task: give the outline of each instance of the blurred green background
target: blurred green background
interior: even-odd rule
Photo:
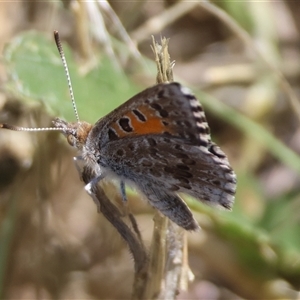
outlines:
[[[245,2],[217,1],[216,7],[197,2],[151,1],[123,2],[87,2],[79,1],[33,2],[0,2],[0,46],[1,50],[0,73],[0,122],[29,127],[51,126],[51,120],[56,116],[75,121],[64,71],[52,37],[54,29],[60,32],[69,67],[80,119],[93,123],[142,89],[155,84],[156,70],[150,45],[152,34],[158,41],[162,35],[170,39],[169,48],[171,59],[175,61],[174,78],[192,89],[204,106],[213,138],[228,156],[238,178],[236,201],[232,212],[224,212],[187,199],[202,229],[199,233],[189,233],[189,262],[195,277],[188,290],[179,293],[178,299],[297,299],[300,282],[300,161],[299,100],[293,104],[279,72],[287,79],[296,98],[299,98],[300,78],[299,18],[300,6],[295,2],[282,1],[264,2]],[[0,138],[0,299],[130,299],[133,271],[133,262],[125,244],[108,222],[97,211],[91,200],[85,193],[72,159],[75,153],[58,133],[20,133],[1,130]],[[151,240],[153,210],[134,193],[129,193],[129,205],[138,222],[146,244]],[[111,191],[110,198],[118,200],[119,194],[117,189]]]

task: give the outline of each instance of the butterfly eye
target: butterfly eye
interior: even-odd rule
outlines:
[[[67,140],[68,142],[71,146],[75,147],[76,143],[76,138],[71,134],[67,136]]]

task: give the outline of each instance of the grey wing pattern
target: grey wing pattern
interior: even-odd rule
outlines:
[[[150,135],[141,140],[131,137],[109,143],[102,149],[103,155],[103,161],[99,163],[109,167],[115,173],[119,176],[131,181],[149,200],[152,205],[160,210],[166,215],[171,218],[172,212],[167,210],[176,210],[180,202],[184,202],[178,197],[177,193],[184,193],[209,204],[216,204],[224,207],[230,209],[234,200],[234,196],[236,187],[236,177],[224,153],[214,143],[210,143],[207,148],[186,144],[180,139]],[[182,215],[187,215],[191,213],[188,208],[181,207],[182,203],[179,209],[187,211]],[[107,160],[106,150],[109,154],[109,160]],[[178,218],[172,220],[178,223]],[[173,196],[173,202],[169,200]]]

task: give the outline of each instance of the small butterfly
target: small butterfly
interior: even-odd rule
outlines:
[[[224,152],[215,144],[211,140],[209,127],[202,107],[190,90],[175,82],[166,84],[158,84],[141,92],[102,118],[93,125],[79,120],[76,108],[77,122],[70,123],[58,118],[53,121],[54,127],[65,135],[69,144],[78,149],[80,153],[79,158],[97,175],[85,188],[90,193],[94,185],[104,178],[120,179],[122,197],[126,201],[125,184],[135,187],[148,200],[151,205],[184,229],[191,230],[197,229],[198,225],[190,210],[179,194],[186,194],[206,203],[219,205],[227,209],[231,209],[236,189],[236,176],[230,165]],[[69,87],[70,83],[67,67],[57,34],[56,40],[68,77]],[[0,128],[20,130],[16,127],[5,124],[0,124]],[[74,105],[73,96],[71,91],[72,100]]]

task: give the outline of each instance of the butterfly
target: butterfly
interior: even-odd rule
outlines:
[[[210,130],[202,107],[190,90],[175,82],[164,84],[158,84],[139,93],[99,120],[93,125],[83,121],[67,122],[59,118],[53,120],[54,129],[61,131],[66,137],[69,144],[78,149],[80,155],[76,157],[92,170],[96,177],[84,187],[91,194],[92,187],[104,178],[119,179],[122,197],[126,201],[125,185],[129,185],[135,188],[148,200],[151,205],[178,225],[187,230],[196,230],[199,226],[192,213],[180,195],[187,194],[205,203],[218,205],[228,209],[232,207],[236,190],[236,175],[231,167],[225,154],[216,144],[211,141]],[[2,128],[17,130],[16,127],[5,124],[0,124]],[[70,87],[70,82],[67,68],[63,55],[63,60]],[[76,117],[78,115],[75,107]]]
[[[211,141],[209,129],[204,112],[198,101],[187,88],[182,87],[179,83],[157,84],[141,92],[92,125],[86,122],[78,122],[70,123],[58,118],[53,121],[56,128],[61,128],[69,143],[80,151],[82,160],[95,172],[96,178],[87,186],[87,190],[103,178],[117,178],[123,183],[127,183],[135,188],[146,197],[151,205],[180,226],[188,230],[193,230],[199,227],[188,207],[178,193],[187,194],[204,202],[220,205],[227,209],[232,208],[236,187],[236,177],[225,155],[216,144]]]

